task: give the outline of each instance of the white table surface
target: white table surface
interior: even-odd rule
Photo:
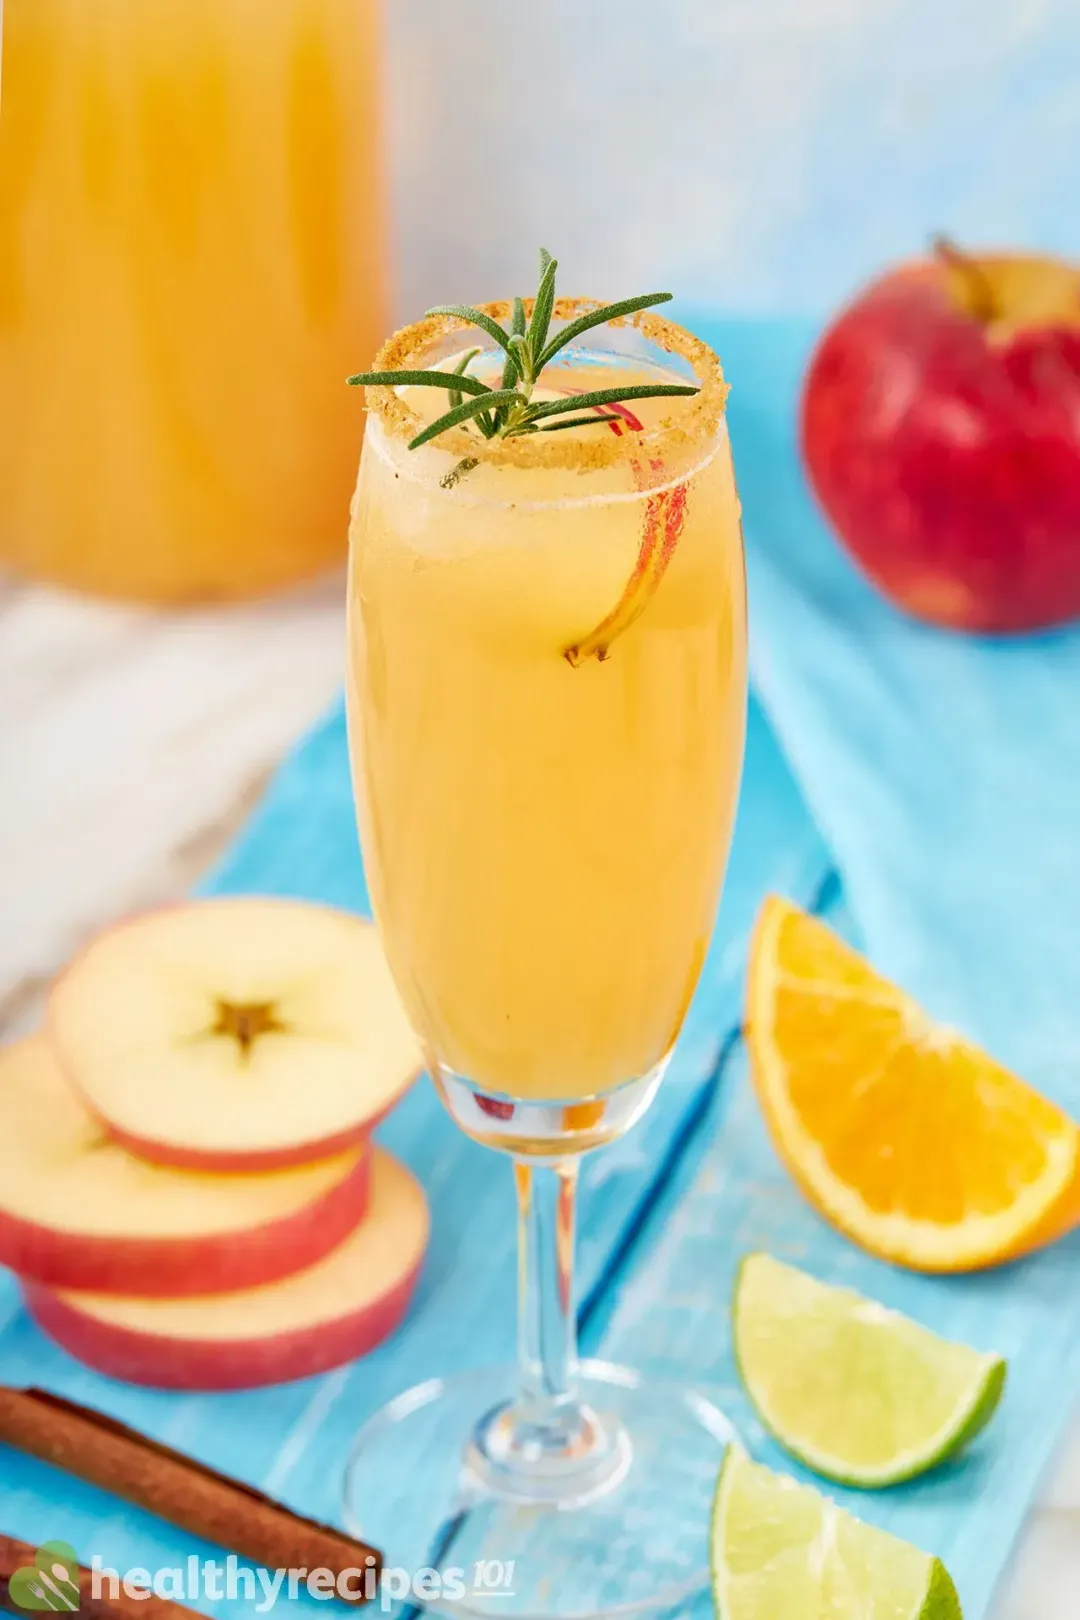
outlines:
[[[243,821],[281,755],[331,700],[341,676],[342,585],[337,577],[296,595],[253,606],[171,615],[93,604],[45,590],[0,582],[0,1039],[33,1028],[50,978],[85,937],[115,915],[182,893],[197,879]],[[1080,1615],[1080,1426],[1076,1422],[1026,1527],[1011,1574],[991,1620],[1077,1620]]]

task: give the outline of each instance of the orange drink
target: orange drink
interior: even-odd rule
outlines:
[[[370,425],[353,522],[349,652],[350,717],[368,876],[389,959],[414,1025],[440,1062],[487,1091],[523,1099],[579,1099],[608,1091],[653,1070],[670,1050],[698,976],[714,919],[739,782],[746,686],[744,586],[738,503],[724,424],[702,441],[631,454],[628,424],[573,428],[545,447],[566,465],[479,465],[447,490],[439,482],[454,461],[444,450],[410,451],[378,417]],[[671,551],[655,588],[600,657],[574,654],[620,602],[649,543]],[[545,375],[545,393],[677,378],[655,365],[630,367],[594,356],[575,359]],[[645,438],[673,411],[669,400],[634,403]],[[431,388],[398,396],[423,420],[432,414]],[[594,451],[626,452],[589,465]]]

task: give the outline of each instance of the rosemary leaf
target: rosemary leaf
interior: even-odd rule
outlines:
[[[504,350],[509,351],[509,334],[491,317],[484,312],[466,305],[443,305],[434,307],[426,312],[427,316],[453,316],[481,328]]]
[[[696,387],[688,385],[643,384],[612,388],[578,395],[555,401],[547,401],[529,406],[529,420],[536,420],[577,410],[634,399],[657,397],[694,395],[698,391]]]
[[[508,389],[513,386],[516,378],[524,376],[524,368],[521,361],[521,357],[514,354],[515,340],[523,339],[526,329],[526,320],[523,300],[519,296],[514,298],[510,337],[506,360],[503,369],[501,386]]]
[[[353,375],[346,379],[348,385],[381,386],[391,387],[420,385],[447,388],[449,379],[456,379],[458,374],[449,372],[418,370],[404,370],[388,372],[364,372]],[[461,375],[454,385],[464,392],[475,396],[492,392],[486,385],[467,375]]]
[[[482,395],[478,395],[433,421],[409,442],[408,449],[415,449],[449,429],[473,418],[496,407],[517,403],[525,406],[525,396],[514,390],[494,390],[485,389]],[[442,386],[446,385],[444,376]]]
[[[510,338],[510,352],[516,358],[518,366],[523,373],[529,369],[528,339],[522,334],[513,333]]]
[[[673,295],[669,293],[652,293],[638,296],[586,312],[561,330],[537,359],[535,370],[537,375],[566,344],[585,331],[621,316],[670,301]]]
[[[541,250],[542,274],[534,304],[532,318],[528,332],[528,345],[533,376],[539,375],[541,367],[539,359],[546,343],[554,304],[554,291],[557,261]]]
[[[463,476],[475,468],[479,463],[475,458],[467,457],[461,460],[439,480],[440,488],[448,490],[453,488]]]
[[[481,352],[480,347],[473,347],[463,353],[454,369],[454,375],[459,376],[465,372],[472,359]],[[460,387],[448,389],[448,394],[450,409],[455,409],[462,404],[462,391]]]
[[[558,421],[545,425],[539,425],[534,422],[530,423],[529,427],[536,427],[537,431],[548,432],[557,431],[582,426],[590,426],[600,423],[621,423],[622,419],[616,414],[589,414]],[[579,401],[570,401],[576,405]]]

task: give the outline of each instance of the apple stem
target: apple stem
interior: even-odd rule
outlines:
[[[963,250],[950,237],[937,233],[932,240],[932,251],[939,262],[959,276],[963,284],[968,307],[975,318],[986,325],[997,319],[1000,312],[992,283],[979,262]]]

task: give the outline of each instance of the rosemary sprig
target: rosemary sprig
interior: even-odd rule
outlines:
[[[531,395],[545,368],[565,346],[586,331],[616,318],[671,301],[671,293],[645,294],[587,311],[550,337],[549,330],[554,308],[557,261],[541,248],[539,285],[528,322],[522,298],[514,298],[509,331],[480,309],[458,304],[434,306],[427,315],[450,315],[479,328],[505,353],[499,388],[493,389],[469,375],[467,367],[481,350],[472,347],[459,360],[453,371],[415,370],[358,373],[346,379],[350,385],[387,386],[435,386],[447,391],[450,408],[416,435],[408,445],[414,450],[453,427],[470,425],[485,439],[505,438],[619,421],[598,408],[631,399],[693,395],[699,390],[692,384],[637,384],[582,393],[559,400],[534,402]],[[477,462],[467,457],[442,482],[449,488]]]

